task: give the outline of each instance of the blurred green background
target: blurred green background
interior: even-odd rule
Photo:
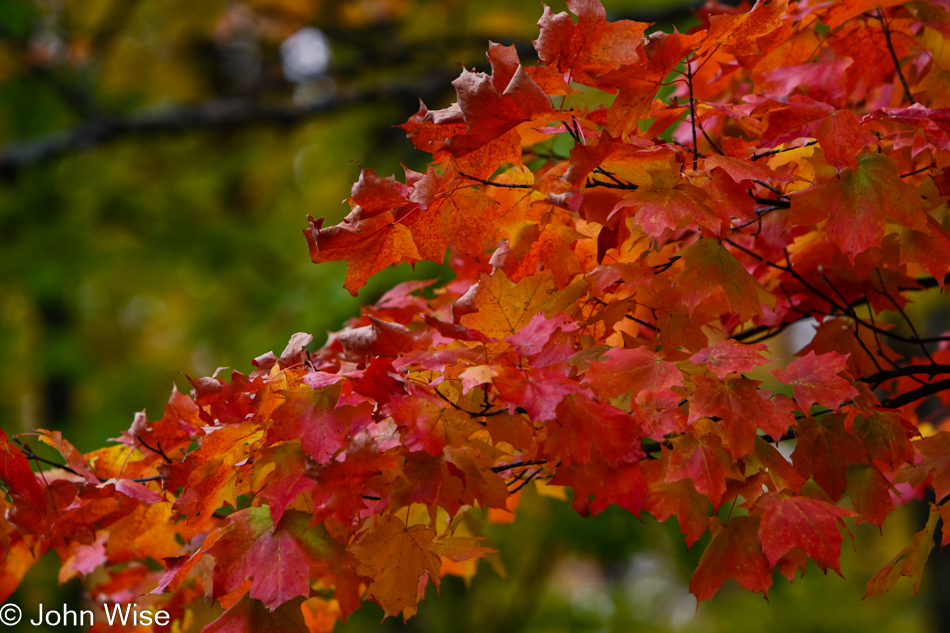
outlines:
[[[10,434],[38,427],[61,431],[83,451],[94,449],[130,426],[135,410],[158,417],[174,383],[186,392],[186,376],[204,376],[223,366],[249,372],[251,358],[282,347],[297,330],[314,333],[316,344],[399,280],[443,275],[435,264],[384,271],[354,298],[342,289],[343,264],[313,266],[302,235],[308,213],[335,225],[349,210],[343,201],[362,164],[384,175],[424,167],[425,159],[394,127],[417,110],[419,96],[433,109],[452,103],[451,81],[462,65],[484,69],[488,40],[517,45],[524,61],[535,60],[530,44],[543,6],[534,0],[1,0],[0,5],[0,354],[0,426]],[[792,585],[779,578],[768,602],[735,586],[725,586],[713,603],[697,607],[686,586],[705,541],[687,552],[675,524],[656,525],[613,508],[597,519],[581,519],[565,504],[528,492],[515,524],[490,526],[489,533],[502,550],[507,580],[483,565],[468,590],[459,578],[446,578],[440,596],[433,592],[408,626],[391,619],[380,627],[381,611],[371,604],[354,615],[345,630],[494,631],[934,631],[928,599],[906,600],[910,584],[904,580],[890,595],[861,602],[865,581],[905,544],[920,518],[908,511],[890,519],[882,536],[864,526],[855,530],[858,555],[846,540],[843,568],[848,582],[810,567],[805,579]],[[638,18],[686,30],[692,18],[682,0],[604,0],[611,18]],[[55,559],[33,570],[14,599],[26,604],[56,600]],[[939,589],[929,582],[926,588],[939,600]]]

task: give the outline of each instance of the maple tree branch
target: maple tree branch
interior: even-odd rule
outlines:
[[[751,182],[761,185],[781,198],[789,201],[790,197],[775,187],[761,180],[756,179]]]
[[[670,268],[675,262],[682,257],[678,255],[672,257],[666,262],[662,264],[651,266],[653,270],[655,275],[660,274],[664,272]]]
[[[828,285],[841,301],[844,308],[845,314],[852,317],[855,321],[859,320],[854,309],[854,308],[837,288],[832,283],[826,274],[822,272],[822,277],[827,285]],[[787,250],[786,255],[787,257]]]
[[[886,44],[895,67],[896,71],[904,90],[906,97],[911,104],[915,104],[916,102],[912,95],[905,77],[903,73],[892,42],[889,26],[880,9],[878,9],[875,15],[870,16],[876,18],[881,24],[885,39]]]
[[[172,461],[164,452],[161,447],[160,442],[157,445],[157,449],[152,447],[144,441],[144,440],[140,435],[135,437],[141,444],[151,451],[156,453],[162,457],[169,465]]]
[[[785,322],[773,330],[771,326],[761,325],[739,333],[731,337],[733,340],[742,341],[760,334],[764,335],[747,343],[751,345],[763,342],[778,335],[792,325],[808,317],[804,316],[798,320]]]
[[[860,346],[871,360],[879,372],[884,371],[877,358],[870,350],[860,336],[858,323],[855,320],[855,329],[851,332],[855,340]]]
[[[761,226],[762,218],[772,212],[780,209],[779,207],[771,206],[760,211],[756,210],[755,212],[757,216],[756,218],[745,223],[731,228],[732,231],[737,231],[753,224],[757,224],[759,225],[755,232],[748,235],[758,235],[761,230]]]
[[[342,90],[329,99],[302,107],[266,106],[243,99],[217,100],[155,112],[142,112],[121,117],[102,115],[90,117],[74,127],[52,133],[19,143],[11,143],[0,149],[0,175],[13,176],[23,169],[66,154],[83,151],[117,141],[125,137],[160,134],[171,135],[203,130],[228,129],[266,124],[291,125],[316,117],[344,110],[355,105],[391,99],[414,99],[442,94],[445,82],[446,73],[437,73],[409,82],[379,86],[368,89]]]
[[[671,139],[671,143],[680,147],[688,151],[688,152],[696,154],[699,158],[704,159],[707,157],[704,153],[696,151],[692,148],[680,142],[675,139]]]
[[[950,374],[950,365],[940,364],[927,364],[925,365],[914,365],[898,367],[890,370],[885,370],[872,374],[855,379],[866,383],[880,383],[893,378],[921,374],[933,376],[944,374]]]
[[[635,189],[639,187],[630,183],[625,182],[616,177],[615,174],[598,166],[591,170],[596,173],[601,174],[607,177],[615,183],[619,185],[629,186]]]
[[[471,412],[455,403],[449,399],[436,388],[432,390],[445,402],[455,409],[468,414],[471,418],[486,417],[490,417],[504,412],[504,409],[500,409],[495,411],[481,412]],[[480,420],[476,420],[474,421],[482,426],[487,426],[487,422]]]
[[[658,327],[634,316],[629,313],[625,314],[625,318],[632,320],[656,332],[660,331]],[[602,306],[606,306],[609,304],[598,298],[592,296],[592,301]],[[667,264],[664,264],[667,268],[672,265],[672,261]],[[678,255],[677,257],[673,259],[678,259]]]
[[[776,200],[758,197],[749,193],[753,200],[759,204],[765,205],[772,208],[769,210],[788,209],[792,206],[789,200]]]
[[[876,326],[873,309],[869,309],[868,313],[872,331],[877,348],[878,355],[886,361],[895,369],[899,368],[898,364],[895,360],[888,357],[884,350],[880,332]],[[863,303],[869,305],[870,301],[866,290],[863,299]],[[912,375],[911,378],[922,385],[926,383],[918,377]],[[874,355],[870,356],[874,361],[879,370],[882,369],[878,364]],[[858,326],[856,321],[856,330]],[[880,383],[874,387],[875,389]]]
[[[777,438],[773,438],[772,436],[767,434],[758,436],[768,443],[772,444],[790,440],[797,439],[797,432],[789,430],[782,435]],[[822,413],[827,413],[825,412],[819,412],[815,414],[816,416]]]
[[[808,147],[817,144],[817,141],[811,141],[799,146],[791,147],[767,151],[761,154],[754,154],[751,158],[752,161],[755,161],[765,157],[774,155],[788,151],[790,151],[804,147]]]
[[[902,174],[900,174],[900,178],[903,178],[911,176],[927,171],[936,167],[936,163],[931,163],[933,164]]]
[[[709,136],[704,128],[702,121],[700,120],[698,124],[699,129],[705,139],[709,144],[716,154],[721,156],[725,156],[724,152],[715,144]]]
[[[939,393],[946,390],[950,390],[950,379],[947,379],[933,383],[929,383],[923,386],[881,402],[880,406],[883,408],[897,408],[920,399]]]
[[[787,249],[785,249],[786,262],[786,266],[782,266],[769,261],[763,257],[727,238],[724,241],[754,258],[755,259],[769,266],[790,274],[805,287],[837,310],[848,313],[848,310],[839,306],[826,295],[813,286],[798,273],[793,268],[790,261],[790,257]]]
[[[519,461],[503,466],[497,466],[489,468],[492,472],[499,473],[516,468],[537,465],[542,465],[547,463],[547,460],[529,460],[525,461]]]
[[[815,312],[827,316],[846,316],[854,320],[861,325],[881,335],[886,336],[902,342],[917,345],[924,343],[933,343],[950,341],[950,336],[942,336],[922,338],[920,337],[907,337],[893,332],[872,324],[860,318],[855,317],[853,312],[849,309],[836,312],[823,313]],[[857,306],[866,303],[863,298],[848,305],[851,306]]]
[[[634,315],[626,314],[625,318],[632,320],[635,322],[656,332],[660,331],[658,327],[648,322],[633,316]]]
[[[501,188],[522,189],[532,189],[533,185],[521,184],[499,183],[469,175],[460,171],[457,173],[464,178],[474,181],[487,186],[492,186]]]
[[[896,300],[891,295],[887,290],[884,280],[879,268],[874,269],[881,284],[881,290],[877,290],[871,285],[871,289],[886,296],[899,312],[904,320],[910,328],[914,336],[914,340],[918,343],[920,347],[932,364],[937,364],[924,344],[913,323]]]
[[[27,459],[46,464],[55,468],[58,468],[77,476],[82,476],[77,471],[65,464],[59,463],[42,457],[33,452],[29,446],[21,441],[18,437],[14,436],[13,441],[19,445],[21,451]]]
[[[538,468],[524,479],[522,483],[513,489],[509,490],[509,494],[513,494],[519,491],[532,481],[543,470],[540,468]],[[516,481],[522,477],[519,475],[514,481]]]
[[[588,178],[586,184],[587,187],[600,187],[625,190],[634,190],[638,189],[638,185],[619,183],[609,183],[604,181]]]
[[[573,120],[574,126],[573,130],[567,122],[562,122],[565,128],[567,133],[569,134],[576,144],[583,145],[580,134],[577,124],[576,118]]]
[[[693,166],[693,170],[696,170],[699,157],[697,142],[696,123],[696,118],[693,92],[691,63],[688,58],[685,64],[686,68],[687,80],[689,95],[689,106],[691,119]]]
[[[38,455],[26,444],[14,435],[11,439],[19,446],[22,453],[28,459],[60,469],[79,477],[83,477],[83,475],[68,465],[50,460]],[[158,474],[157,476],[127,479],[127,481],[139,483],[145,483],[153,481],[160,481],[165,478]],[[108,479],[93,475],[100,483],[106,483]]]

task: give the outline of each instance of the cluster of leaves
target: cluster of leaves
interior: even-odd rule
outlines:
[[[350,216],[334,227],[313,219],[305,233],[313,262],[347,260],[346,288],[355,293],[371,275],[394,263],[449,259],[457,277],[438,288],[421,281],[399,285],[312,355],[307,334],[296,334],[282,354],[258,357],[252,373],[192,380],[192,396],[175,392],[158,421],[140,414],[115,445],[82,455],[56,432],[36,432],[64,458],[58,468],[33,473],[29,460],[42,461],[24,440],[0,435],[0,475],[6,487],[0,595],[9,596],[37,556],[53,548],[62,560],[61,580],[102,570],[92,594],[97,601],[155,601],[187,628],[191,602],[211,597],[227,611],[205,631],[326,631],[368,599],[392,615],[412,616],[428,585],[449,572],[469,577],[492,549],[480,536],[475,508],[508,518],[524,485],[570,487],[576,511],[593,516],[612,504],[665,521],[675,516],[688,546],[712,533],[689,587],[700,600],[710,598],[729,577],[752,591],[767,593],[776,570],[791,580],[811,561],[837,573],[846,517],[880,526],[911,486],[932,487],[936,498],[926,528],[868,584],[868,594],[882,593],[902,575],[920,578],[938,520],[950,520],[950,431],[938,427],[950,399],[950,335],[922,338],[903,311],[911,293],[943,284],[950,268],[950,235],[943,225],[950,193],[949,12],[942,3],[857,0],[829,4],[760,2],[747,12],[713,5],[690,34],[652,32],[644,22],[609,22],[598,0],[570,0],[571,15],[545,9],[535,46],[541,63],[523,67],[514,48],[490,45],[491,74],[462,71],[455,106],[431,112],[424,106],[402,127],[417,148],[434,155],[426,174],[407,170],[404,183],[365,169],[352,191]],[[766,340],[807,317],[821,323],[798,360],[767,373]],[[615,95],[609,107],[569,107],[580,89]],[[898,314],[911,333],[899,335],[882,313]],[[915,350],[900,356],[887,345],[896,340]],[[164,561],[156,572],[144,560]]]

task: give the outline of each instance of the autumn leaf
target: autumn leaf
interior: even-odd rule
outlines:
[[[885,475],[874,464],[851,464],[847,469],[848,492],[855,511],[859,517],[858,522],[865,520],[880,527],[886,518],[895,507],[891,497],[891,486]]]
[[[262,450],[256,459],[259,466],[255,471],[252,487],[258,490],[259,498],[269,507],[272,519],[276,523],[280,521],[287,507],[294,503],[298,496],[313,489],[315,482],[306,476],[307,457],[299,443],[294,441],[279,444]]]
[[[818,326],[811,342],[799,351],[799,356],[812,352],[821,355],[828,352],[835,352],[847,357],[847,369],[853,376],[861,376],[874,373],[879,369],[875,364],[876,358],[870,355],[868,351],[880,345],[883,353],[889,353],[890,349],[873,330],[856,325],[853,320],[845,318],[830,318],[822,321]],[[880,323],[875,327],[885,329],[889,328],[886,324]]]
[[[502,368],[492,382],[498,390],[501,400],[508,404],[509,413],[513,413],[520,408],[526,410],[533,419],[540,421],[554,419],[559,402],[566,396],[580,390],[578,383],[566,377],[567,368],[561,364],[555,364],[543,368],[533,369]]]
[[[844,428],[844,416],[839,414],[827,414],[817,418],[809,416],[803,418],[798,421],[797,433],[798,441],[792,458],[797,470],[806,478],[813,477],[833,501],[838,501],[846,487],[846,472],[849,464],[862,463],[866,460],[866,452],[860,441]]]
[[[202,629],[203,633],[244,633],[251,631],[266,633],[286,632],[291,633],[309,633],[310,629],[306,626],[300,606],[304,599],[297,599],[283,604],[275,610],[270,610],[259,601],[245,597],[225,612],[221,617]]]
[[[925,564],[934,545],[934,534],[938,520],[941,516],[932,503],[930,513],[925,528],[914,535],[910,544],[905,548],[868,581],[867,590],[863,598],[875,595],[879,595],[892,587],[901,576],[914,577],[913,595],[919,590]]]
[[[244,460],[247,454],[247,445],[260,437],[261,431],[253,429],[252,425],[221,428],[203,438],[199,449],[191,453],[182,466],[187,472],[188,484],[184,493],[175,501],[175,510],[189,517],[189,521],[196,526],[207,525],[215,511],[225,504],[236,507],[238,473],[233,465]]]
[[[740,377],[730,377],[723,381],[703,376],[693,376],[697,388],[690,403],[690,423],[701,417],[720,418],[723,431],[723,440],[734,460],[752,452],[757,429],[761,429],[779,438],[794,420],[791,416],[785,417],[766,399],[758,389],[760,382]]]
[[[545,5],[544,14],[539,22],[540,36],[533,43],[540,59],[548,66],[556,64],[562,73],[568,73],[573,80],[594,85],[598,76],[621,67],[635,64],[641,60],[638,51],[647,23],[624,20],[608,23],[605,10],[598,1],[586,0],[568,0],[568,9],[578,16],[578,23],[574,23],[566,12],[555,14]]]
[[[463,69],[462,75],[452,83],[458,94],[458,107],[467,126],[466,132],[450,139],[445,145],[454,156],[461,156],[481,147],[504,134],[519,124],[553,112],[547,96],[520,65],[503,89],[496,86],[493,78],[481,73],[473,73]]]
[[[858,169],[860,150],[866,145],[875,143],[877,139],[873,134],[863,128],[857,118],[848,110],[837,110],[831,106],[803,96],[792,96],[786,104],[778,104],[773,108],[763,105],[759,107],[760,111],[767,108],[768,127],[763,135],[762,142],[763,147],[773,147],[804,137],[815,137],[824,152],[829,164],[840,170],[845,168]]]
[[[780,99],[792,94],[798,87],[804,87],[816,102],[842,102],[847,96],[845,92],[846,84],[844,77],[845,70],[855,62],[851,58],[843,57],[795,66],[784,66],[763,74],[767,84],[763,85],[765,97]],[[852,127],[857,124],[857,120],[852,116],[845,125]],[[863,132],[865,138],[871,137],[867,142],[874,142],[874,137],[867,132]],[[829,159],[829,163],[838,167],[836,162]],[[825,150],[826,145],[819,142]],[[830,150],[826,149],[826,155]]]
[[[775,448],[760,437],[756,437],[753,456],[744,458],[746,465],[745,473],[747,477],[754,475],[757,469],[765,469],[773,490],[778,491],[789,490],[797,494],[805,480],[785,457]]]
[[[755,505],[763,518],[757,532],[769,564],[774,567],[782,557],[795,547],[800,547],[808,556],[824,566],[829,566],[840,575],[840,545],[843,538],[838,527],[842,517],[853,516],[852,512],[822,500],[783,492],[769,492],[761,497]]]
[[[386,616],[397,614],[415,606],[421,580],[426,576],[439,586],[441,560],[434,550],[433,540],[436,533],[422,525],[407,526],[400,519],[392,515],[386,515],[377,521],[367,533],[349,548],[356,560],[357,572],[371,580],[367,590],[367,597],[377,602],[383,609]]]
[[[246,556],[246,573],[252,580],[249,596],[264,603],[268,608],[273,609],[299,596],[309,597],[310,590],[309,577],[309,566],[303,550],[290,533],[280,530],[260,535],[248,550]]]
[[[11,493],[23,499],[27,504],[40,506],[45,505],[43,501],[43,493],[37,480],[29,465],[28,461],[20,449],[10,441],[6,433],[0,430],[0,478],[10,489]]]
[[[525,278],[516,283],[510,282],[503,270],[497,270],[490,276],[482,274],[474,302],[478,312],[462,316],[462,325],[494,338],[502,338],[516,334],[539,312],[549,317],[556,313],[565,311],[585,290],[585,282],[578,282],[560,291],[555,288],[552,273],[539,273]]]
[[[708,497],[697,492],[690,479],[681,479],[671,482],[665,482],[669,458],[665,452],[664,457],[659,460],[647,460],[641,463],[641,470],[647,486],[647,494],[642,506],[661,523],[676,515],[688,548],[699,540],[707,529],[709,521],[710,502]]]
[[[784,369],[777,369],[770,371],[777,379],[786,384],[792,385],[795,399],[802,411],[807,414],[815,403],[835,410],[845,401],[855,397],[858,393],[849,380],[838,375],[846,370],[846,358],[836,352],[830,352],[818,356],[811,350],[807,355],[792,362]]]
[[[422,259],[441,261],[450,245],[467,255],[477,257],[497,246],[500,239],[508,237],[507,233],[494,221],[486,223],[489,218],[493,219],[506,210],[483,190],[459,183],[451,185],[444,181],[433,184],[436,188],[453,187],[430,202],[425,209],[418,208],[400,218],[400,224],[409,231]],[[445,176],[446,181],[452,181],[451,176]]]
[[[722,448],[722,440],[714,434],[706,434],[696,438],[690,435],[684,435],[671,440],[672,450],[669,455],[667,472],[665,482],[670,483],[685,479],[691,481],[698,492],[705,495],[712,503],[714,509],[718,509],[727,486],[726,478],[742,478],[732,466],[732,462],[728,455]]]
[[[354,296],[370,276],[392,264],[418,261],[422,258],[408,228],[396,222],[392,213],[384,212],[366,219],[357,218],[333,227],[322,228],[322,220],[310,220],[310,227],[304,231],[313,264],[345,258],[349,263],[344,287]]]
[[[845,1],[831,5],[819,12],[822,17],[822,22],[830,28],[836,28],[846,21],[864,13],[893,6],[902,3],[898,0],[845,0]]]
[[[628,196],[614,207],[614,213],[626,208],[634,209],[636,221],[647,235],[654,238],[660,238],[677,229],[689,225],[696,224],[705,229],[705,234],[718,235],[721,231],[722,220],[710,206],[709,196],[702,190],[687,182],[681,182],[671,187],[665,187],[649,190],[638,190]]]
[[[683,384],[683,377],[675,365],[664,360],[662,354],[650,351],[643,347],[632,349],[613,349],[604,354],[599,362],[592,363],[582,382],[593,386],[604,396],[611,397],[629,393],[634,400],[643,392],[667,391]]]
[[[787,0],[776,0],[770,3],[760,2],[756,3],[752,11],[738,15],[719,15],[710,17],[708,35],[703,47],[719,47],[725,52],[735,55],[754,55],[762,52],[758,45],[759,38],[763,38],[780,27],[788,5]]]
[[[304,452],[320,463],[326,463],[339,451],[343,449],[357,408],[350,406],[336,407],[342,386],[340,382],[316,389],[305,384],[286,391],[284,395],[285,400],[272,414],[272,423],[268,429],[268,443],[299,438]]]
[[[213,597],[218,598],[239,590],[245,592],[250,588],[247,556],[248,552],[258,539],[273,530],[274,524],[267,508],[248,508],[234,513],[228,517],[229,525],[205,552],[200,552],[195,556],[202,557],[206,554],[214,559],[213,574]]]
[[[423,450],[434,456],[441,456],[446,446],[463,446],[470,436],[483,429],[470,415],[452,406],[437,396],[417,388],[412,388],[407,396],[394,399],[388,404],[387,413],[392,416],[396,424],[405,429],[403,441],[410,450]]]
[[[858,254],[881,244],[887,222],[895,222],[925,233],[929,231],[920,196],[900,178],[893,159],[881,154],[872,153],[859,156],[857,169],[843,172],[840,178],[818,183],[793,195],[788,219],[795,224],[810,225],[826,220],[825,232],[828,239],[853,260]]]
[[[770,362],[762,356],[761,352],[766,350],[767,346],[763,344],[746,345],[732,339],[728,339],[716,345],[700,350],[689,358],[690,361],[699,365],[704,365],[716,376],[720,379],[724,379],[730,373],[740,373],[750,371],[756,367]]]
[[[592,451],[597,451],[613,469],[623,462],[636,463],[642,455],[638,440],[640,428],[633,416],[609,405],[600,403],[587,397],[570,395],[566,397],[557,405],[556,416],[550,424],[546,449],[552,457],[556,457],[564,466],[581,465],[590,462]]]
[[[933,473],[933,488],[938,501],[945,499],[950,493],[950,450],[950,432],[940,431],[935,434],[925,438],[920,439],[913,443],[916,450],[923,458],[920,463],[907,467],[896,476],[895,483],[909,482],[917,486],[928,476]]]
[[[724,582],[730,578],[737,580],[741,586],[751,591],[760,592],[767,596],[768,590],[772,583],[772,565],[763,553],[757,535],[759,528],[759,518],[751,516],[737,516],[729,519],[725,525],[719,524],[709,544],[704,551],[690,582],[689,591],[695,595],[698,601],[710,600]]]
[[[900,421],[898,413],[889,411],[879,411],[869,414],[858,415],[852,422],[852,432],[861,442],[867,451],[869,457],[895,468],[905,462],[912,463],[916,451],[908,436],[908,428]]]
[[[396,216],[397,209],[411,203],[409,199],[414,189],[403,183],[398,182],[393,176],[382,178],[372,169],[365,168],[361,170],[359,179],[353,186],[350,200],[351,206],[359,206],[361,210],[360,217],[365,218],[385,212],[389,212]]]
[[[595,516],[601,513],[609,506],[614,504],[638,516],[647,496],[647,486],[638,463],[621,463],[615,468],[610,467],[604,459],[598,456],[582,466],[560,467],[550,483],[554,485],[571,486],[574,490],[573,509],[583,516]]]
[[[747,320],[762,313],[762,305],[773,307],[775,303],[775,297],[765,290],[761,285],[716,239],[704,238],[694,244],[684,249],[680,255],[684,261],[683,271],[675,278],[675,285],[682,290],[685,304],[692,312],[700,302],[721,292],[725,309],[738,313],[742,320]]]

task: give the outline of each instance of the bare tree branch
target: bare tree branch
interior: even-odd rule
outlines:
[[[881,407],[886,408],[897,408],[910,403],[941,392],[950,389],[950,379],[940,381],[926,384],[926,385],[904,393],[887,400],[881,401]]]
[[[14,176],[21,170],[66,154],[83,151],[128,137],[146,135],[173,135],[202,130],[238,128],[260,125],[291,125],[316,117],[340,111],[358,104],[395,99],[434,99],[443,94],[449,79],[444,73],[436,73],[408,82],[380,86],[368,89],[341,91],[329,99],[303,107],[270,106],[257,104],[244,99],[218,100],[156,112],[145,112],[124,117],[105,117],[91,118],[72,128],[56,132],[27,141],[8,145],[0,150],[0,176]]]

